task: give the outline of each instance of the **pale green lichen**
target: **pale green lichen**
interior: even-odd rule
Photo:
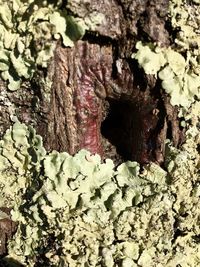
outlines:
[[[194,100],[195,100],[195,96],[199,98],[200,96],[200,72],[198,73],[200,66],[198,63],[194,71],[192,71],[189,64],[188,59],[189,58],[185,59],[182,55],[171,48],[160,48],[152,46],[152,44],[144,45],[139,41],[136,46],[139,51],[135,54],[133,56],[143,68],[146,74],[156,75],[161,79],[163,88],[171,97],[171,105],[179,105],[185,107],[189,107]]]
[[[73,46],[74,41],[81,38],[84,34],[86,29],[92,29],[94,25],[99,24],[102,19],[97,13],[96,19],[94,19],[94,14],[88,17],[89,22],[69,16],[65,9],[60,9],[61,2],[54,3],[50,1],[38,1],[32,0],[28,1],[18,0],[13,0],[9,1],[1,1],[0,6],[0,70],[2,78],[8,82],[8,88],[13,91],[19,88],[23,79],[31,79],[38,65],[46,68],[49,60],[53,55],[56,43],[55,40],[61,37],[62,41],[65,46]]]
[[[44,156],[46,152],[42,145],[42,140],[41,136],[36,135],[35,130],[31,128],[17,122],[12,126],[12,131],[8,129],[0,143],[0,170],[1,176],[0,183],[1,193],[0,202],[0,206],[13,207],[14,202],[18,202],[28,186],[32,183],[32,175],[37,176],[40,170],[40,163]]]
[[[196,1],[196,5],[185,0],[181,1],[172,0],[170,3],[170,8],[169,15],[172,27],[178,32],[174,44],[167,48],[161,48],[157,45],[150,44],[152,43],[143,44],[139,41],[136,45],[137,52],[133,56],[144,69],[145,73],[155,75],[161,79],[163,88],[171,97],[171,104],[185,107],[189,107],[195,99],[195,97],[200,98],[200,36],[199,28],[200,22],[199,18],[200,16],[200,4]]]
[[[199,174],[200,160],[198,149],[200,144],[199,135],[199,119],[200,109],[199,102],[194,102],[194,96],[199,97],[199,44],[192,51],[190,43],[191,36],[186,34],[190,28],[182,27],[183,35],[177,36],[176,47],[160,48],[150,44],[146,46],[139,42],[136,47],[138,51],[135,57],[146,73],[156,75],[162,80],[163,87],[171,96],[172,104],[181,105],[185,107],[180,110],[179,115],[183,120],[186,133],[186,142],[178,149],[173,147],[169,140],[166,146],[165,170],[153,163],[146,166],[141,174],[139,163],[133,162],[127,162],[122,164],[115,169],[113,162],[108,159],[103,163],[100,157],[83,150],[78,153],[73,157],[66,152],[60,153],[54,151],[48,154],[43,147],[41,137],[37,135],[32,127],[28,127],[17,121],[6,133],[0,143],[0,186],[1,190],[0,207],[13,207],[12,213],[12,219],[18,222],[18,229],[13,239],[9,242],[7,259],[12,258],[29,267],[34,266],[37,259],[45,262],[40,262],[40,266],[65,266],[74,267],[83,266],[100,267],[104,266],[133,267],[172,267],[176,266],[187,267],[195,267],[200,266],[200,226],[199,215],[200,179]],[[37,42],[46,33],[45,38],[51,39],[53,34],[55,39],[62,35],[63,43],[73,39],[74,18],[65,15],[58,9],[52,8],[47,3],[32,5],[34,1],[19,1],[2,2],[0,12],[0,33],[1,55],[0,66],[3,75],[12,81],[12,89],[18,88],[21,77],[31,77],[29,65],[35,68],[35,64],[46,64],[48,60],[50,47],[46,47],[46,39],[38,43],[37,58],[30,60],[29,38],[19,34],[26,32],[28,37],[31,32],[38,36]],[[172,27],[179,27],[176,15],[180,10],[184,11],[186,7],[186,1],[171,1]],[[188,14],[182,12],[180,20],[182,24],[193,23],[188,18]],[[28,27],[22,19],[22,14],[30,14]],[[19,32],[15,27],[15,22],[9,18],[14,15],[20,25]],[[7,218],[6,213],[0,212],[0,218]],[[192,9],[188,9],[190,15],[197,17]],[[66,35],[64,30],[67,25],[71,27]],[[10,70],[15,71],[16,76],[10,76]],[[42,27],[36,27],[39,18]],[[79,21],[84,29],[85,22]],[[195,41],[198,36],[195,29]],[[12,51],[18,51],[18,56]],[[199,5],[195,12],[199,12]]]
[[[9,243],[9,254],[7,258],[13,258],[29,267],[34,266],[36,260],[42,255],[45,260],[45,266],[67,266],[71,267],[84,266],[119,266],[130,267],[145,266],[173,267],[177,265],[195,267],[200,264],[200,243],[198,237],[200,233],[200,224],[199,220],[200,208],[198,204],[200,192],[200,178],[198,174],[199,158],[197,147],[199,143],[199,138],[197,125],[198,117],[198,104],[193,104],[186,120],[186,141],[182,148],[178,150],[168,143],[166,155],[165,170],[152,163],[145,167],[141,174],[139,164],[135,162],[127,162],[122,164],[115,170],[113,162],[108,159],[102,163],[99,155],[92,155],[83,149],[73,157],[66,152],[60,153],[54,151],[48,154],[44,150],[41,139],[33,129],[17,122],[7,132],[1,142],[0,159],[1,186],[2,192],[1,205],[9,204],[14,207],[11,213],[12,219],[19,222],[17,233]]]

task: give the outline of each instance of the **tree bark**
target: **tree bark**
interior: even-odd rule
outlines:
[[[144,164],[153,161],[162,165],[164,158],[164,145],[166,138],[172,139],[176,147],[183,141],[183,134],[179,126],[176,107],[171,106],[168,96],[161,90],[161,84],[153,76],[147,75],[139,67],[136,61],[130,58],[137,40],[157,42],[166,47],[170,44],[170,27],[167,16],[169,0],[134,0],[93,0],[85,2],[80,0],[77,5],[69,0],[68,8],[71,14],[82,18],[92,12],[102,12],[106,20],[92,32],[87,32],[82,40],[78,41],[73,48],[65,48],[58,40],[54,56],[49,63],[48,69],[39,69],[31,81],[26,81],[21,89],[15,92],[8,92],[6,82],[0,81],[0,96],[1,136],[11,124],[13,116],[17,116],[20,121],[32,125],[43,138],[45,148],[49,151],[53,150],[66,151],[72,154],[83,148],[87,149],[93,153],[99,153],[103,159],[112,158],[118,164],[125,160],[134,160]],[[50,81],[51,86],[47,86],[43,81],[45,79]],[[9,227],[6,228],[0,239],[2,239]],[[14,229],[9,226],[10,232]],[[5,254],[5,250],[0,253]]]
[[[153,160],[162,165],[164,150],[164,143],[167,133],[177,147],[181,140],[177,116],[177,109],[171,106],[168,98],[161,90],[161,86],[153,76],[147,75],[139,68],[136,61],[130,59],[135,43],[138,39],[145,41],[159,42],[163,47],[170,44],[170,33],[167,26],[168,1],[115,1],[111,1],[91,1],[87,7],[81,0],[78,5],[69,3],[69,9],[75,16],[84,17],[88,8],[89,12],[102,11],[106,19],[104,23],[96,28],[95,32],[88,32],[82,41],[78,41],[73,48],[64,48],[59,41],[57,47],[46,74],[44,70],[39,70],[34,79],[30,81],[20,90],[15,93],[7,92],[5,83],[1,83],[1,93],[4,97],[1,103],[2,122],[1,126],[2,134],[9,125],[9,117],[16,114],[20,121],[33,125],[43,137],[45,146],[49,150],[67,151],[72,154],[84,147],[94,153],[99,153],[103,158],[110,157],[118,162],[125,160],[135,160],[143,164]],[[49,78],[52,84],[49,92],[41,82],[41,75]]]

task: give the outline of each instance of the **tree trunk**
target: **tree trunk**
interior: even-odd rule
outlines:
[[[49,63],[48,69],[38,69],[33,79],[25,82],[20,90],[13,92],[8,91],[6,83],[0,80],[0,98],[1,136],[11,124],[14,116],[27,124],[31,124],[43,138],[45,148],[49,151],[53,150],[64,151],[74,154],[83,147],[93,153],[99,153],[103,159],[110,158],[114,160],[116,164],[126,160],[133,160],[143,164],[153,161],[162,165],[164,158],[164,143],[167,137],[173,140],[175,146],[179,145],[183,139],[177,116],[177,108],[172,106],[167,95],[162,91],[160,82],[156,80],[154,76],[146,75],[135,60],[131,58],[137,40],[158,42],[163,46],[168,46],[170,42],[170,28],[167,20],[168,0],[140,0],[134,1],[130,0],[88,1],[88,5],[80,0],[78,4],[69,1],[68,8],[70,13],[81,18],[86,14],[97,11],[103,13],[106,20],[92,32],[87,32],[82,40],[76,42],[73,48],[66,48],[58,41],[53,57]],[[1,228],[1,241],[8,229]],[[7,252],[5,244],[0,254]],[[10,226],[9,231],[14,232],[14,228]]]

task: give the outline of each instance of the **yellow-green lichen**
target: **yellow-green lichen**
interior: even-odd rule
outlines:
[[[200,227],[199,217],[200,211],[198,203],[200,192],[200,179],[198,171],[200,159],[198,153],[199,136],[198,131],[198,106],[196,102],[191,107],[186,120],[186,141],[181,149],[176,149],[168,142],[166,153],[165,170],[152,163],[145,167],[141,174],[139,164],[135,162],[127,162],[122,164],[115,169],[112,161],[108,159],[103,163],[98,155],[92,155],[83,149],[73,157],[66,152],[60,153],[54,151],[47,154],[44,149],[40,138],[33,129],[17,122],[9,129],[1,142],[0,158],[1,190],[1,205],[14,206],[12,212],[12,219],[19,222],[17,233],[9,243],[9,254],[7,258],[13,258],[29,267],[34,266],[36,259],[41,260],[45,258],[45,263],[49,266],[65,266],[74,267],[86,265],[96,267],[105,266],[144,267],[149,266],[172,267],[177,265],[195,267],[200,264],[200,245],[199,241]]]
[[[133,56],[144,69],[145,73],[158,76],[161,80],[163,89],[171,96],[171,104],[185,107],[189,107],[196,97],[200,98],[200,66],[196,61],[197,65],[194,71],[192,70],[188,58],[185,59],[180,53],[171,48],[160,48],[152,46],[152,44],[143,45],[141,42],[138,42],[136,46],[138,50]]]
[[[139,42],[136,45],[137,52],[133,56],[144,69],[145,73],[155,75],[161,79],[163,88],[171,97],[171,104],[185,107],[189,107],[195,99],[195,97],[200,98],[200,34],[199,30],[200,20],[199,21],[200,13],[200,4],[195,1],[196,5],[185,0],[181,1],[172,0],[170,3],[169,19],[170,18],[173,29],[176,30],[177,34],[173,44],[167,48],[161,48],[157,45],[154,45],[150,43],[146,44]]]
[[[200,108],[199,103],[194,98],[199,96],[199,44],[194,47],[190,44],[191,36],[186,38],[189,28],[182,26],[181,30],[185,34],[177,37],[175,46],[167,48],[161,48],[151,44],[145,45],[139,42],[136,47],[138,50],[135,57],[146,73],[156,75],[162,80],[162,86],[171,96],[171,104],[184,106],[178,114],[183,120],[186,133],[186,140],[180,149],[174,148],[170,142],[167,143],[164,169],[152,163],[144,167],[142,174],[138,162],[126,162],[116,168],[111,160],[102,161],[98,155],[92,155],[83,149],[73,157],[66,152],[60,153],[54,151],[48,154],[43,147],[41,137],[36,134],[33,128],[17,122],[7,131],[0,143],[0,186],[1,192],[0,207],[13,207],[11,214],[13,220],[18,222],[18,229],[13,239],[9,242],[7,259],[11,258],[16,260],[28,267],[35,266],[37,260],[41,266],[65,266],[74,267],[83,266],[100,267],[104,266],[133,267],[172,267],[176,266],[185,267],[195,267],[200,266],[200,225],[199,216],[200,178],[199,174],[200,160],[198,149],[200,144],[199,135],[199,120]],[[4,13],[0,12],[0,28],[0,40],[4,40],[1,52],[0,66],[3,75],[12,81],[12,89],[17,88],[21,78],[29,77],[29,64],[46,66],[49,56],[49,46],[46,52],[46,39],[38,43],[37,57],[32,60],[24,60],[31,56],[28,42],[21,32],[26,32],[28,37],[31,32],[38,35],[38,39],[30,39],[34,42],[41,40],[41,34],[45,33],[48,40],[62,36],[63,42],[73,40],[73,27],[78,27],[73,18],[68,16],[46,2],[42,2],[36,5],[36,1],[19,1],[2,2]],[[196,10],[187,1],[171,1],[171,15],[173,28],[180,27],[179,22],[185,25],[192,22],[189,18],[199,12],[199,2],[194,0]],[[22,14],[30,14],[29,24],[30,32],[22,18]],[[19,33],[13,25],[18,21],[22,28]],[[68,33],[64,36],[64,28],[70,25]],[[10,20],[11,13],[16,15],[16,20]],[[198,38],[197,29],[192,28],[195,33],[194,38]],[[190,7],[189,12],[183,12],[180,16],[176,15]],[[0,217],[6,219],[6,214],[1,212]],[[1,39],[2,33],[10,37]],[[17,75],[10,76],[10,70]],[[39,19],[41,27],[36,27]],[[13,52],[18,50],[18,56]]]
[[[26,189],[32,182],[33,177],[37,176],[40,170],[40,163],[44,156],[46,152],[42,144],[42,140],[41,136],[36,135],[35,130],[32,128],[16,122],[11,129],[7,131],[3,138],[0,142],[0,172],[1,176],[0,183],[1,192],[0,203],[0,207],[4,206],[8,207],[12,207],[14,203],[19,201],[21,199],[21,195],[25,193]]]
[[[75,41],[83,36],[86,29],[92,29],[93,25],[99,24],[99,20],[93,20],[92,17],[89,24],[79,19],[69,16],[64,8],[60,9],[61,2],[57,0],[55,4],[51,1],[45,1],[29,0],[31,1],[16,0],[6,1],[2,0],[0,4],[0,67],[1,77],[8,82],[8,88],[13,91],[19,88],[23,79],[30,79],[33,75],[37,66],[47,67],[47,63],[52,56],[56,44],[55,40],[61,37],[62,41],[65,46],[73,46],[74,42]]]

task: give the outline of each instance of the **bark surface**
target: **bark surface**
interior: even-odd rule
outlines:
[[[167,137],[173,140],[175,147],[183,141],[183,135],[180,129],[177,117],[177,108],[170,105],[169,99],[161,89],[161,85],[153,76],[147,75],[139,67],[136,61],[130,58],[137,40],[157,42],[166,47],[170,44],[170,27],[167,16],[168,8],[168,0],[135,0],[93,0],[85,2],[80,0],[78,5],[69,0],[68,9],[74,15],[82,18],[95,11],[103,13],[106,19],[102,25],[97,27],[94,32],[87,32],[83,39],[77,42],[73,48],[64,48],[59,41],[54,54],[47,70],[42,69],[38,70],[33,80],[25,82],[22,89],[15,92],[9,92],[5,82],[0,81],[0,96],[1,136],[11,124],[13,116],[17,116],[20,121],[33,125],[43,138],[45,147],[49,151],[53,150],[64,151],[74,154],[83,147],[94,153],[98,153],[104,158],[112,158],[117,164],[125,160],[135,160],[143,164],[153,161],[162,164],[164,159],[164,143]],[[0,221],[1,239],[2,244],[0,254],[4,255],[6,251],[5,241],[11,236],[14,228],[11,222]],[[47,77],[51,82],[51,87],[47,88],[42,80]]]

